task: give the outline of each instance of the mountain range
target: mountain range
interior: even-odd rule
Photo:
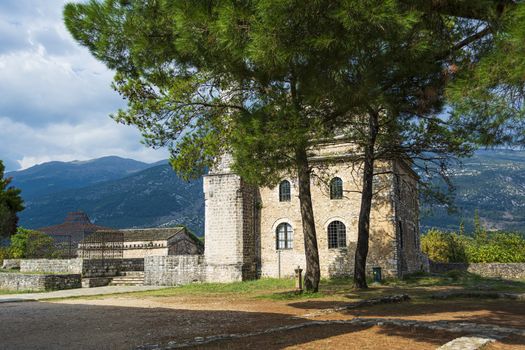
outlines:
[[[20,215],[20,225],[29,228],[37,228],[62,223],[67,213],[73,211],[85,211],[94,224],[117,228],[170,226],[184,225],[198,235],[202,235],[204,231],[204,201],[202,189],[202,179],[186,182],[179,178],[166,161],[150,164],[112,156],[87,161],[61,162],[49,162],[19,171],[5,174],[13,178],[13,185],[21,189],[26,208]]]
[[[460,223],[464,223],[466,232],[472,232],[475,213],[477,211],[482,224],[489,230],[501,230],[525,232],[525,151],[515,150],[482,150],[476,152],[473,157],[462,160],[462,165],[451,169],[452,179],[456,188],[454,204],[457,208],[457,212],[450,214],[443,208],[438,207],[430,208],[422,202],[421,224],[423,232],[430,227],[434,227],[446,230],[458,230]]]
[[[13,178],[13,185],[21,189],[26,208],[20,215],[20,224],[30,229],[62,223],[67,213],[80,210],[86,212],[94,223],[115,228],[148,227],[184,225],[200,236],[204,234],[204,198],[202,190],[202,179],[186,182],[177,176],[166,161],[151,164],[112,156],[86,161],[44,163],[24,170],[6,173]],[[478,212],[482,223],[489,229],[514,230],[525,232],[525,151],[507,150],[477,151],[472,158],[464,159],[461,166],[454,167],[451,171],[456,188],[455,201],[457,212],[450,214],[441,206],[430,207],[423,202],[421,206],[421,226],[423,232],[432,227],[448,230],[457,230],[462,220],[467,231],[472,230],[474,213]]]

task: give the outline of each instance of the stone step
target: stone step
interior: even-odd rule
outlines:
[[[111,286],[143,286],[144,284],[144,282],[143,281],[129,282],[113,282],[113,281],[108,285]]]
[[[142,271],[125,271],[120,273],[120,276],[133,276],[144,277],[144,272]]]
[[[116,276],[118,277],[113,277],[113,280],[116,281],[143,281],[144,279],[144,277],[138,277],[132,276],[134,277],[122,276]]]
[[[126,285],[132,285],[137,286],[144,285],[144,274],[142,273],[137,273],[135,274],[127,275],[113,277],[113,278],[109,285],[113,286]]]

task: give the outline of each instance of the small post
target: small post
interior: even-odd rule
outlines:
[[[294,270],[295,272],[295,278],[296,282],[295,285],[295,289],[297,293],[302,293],[303,291],[302,270],[303,271],[300,267],[301,266],[296,266],[298,267]]]
[[[376,284],[380,284],[382,281],[382,272],[381,267],[373,267],[372,269],[373,273],[373,277],[375,285]]]

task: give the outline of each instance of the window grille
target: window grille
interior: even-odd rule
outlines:
[[[277,226],[276,233],[276,249],[280,250],[285,249],[292,249],[293,237],[293,230],[290,224],[286,223],[282,223]]]
[[[279,201],[281,202],[290,201],[291,199],[291,189],[290,182],[286,180],[285,180],[281,182],[279,186]]]
[[[343,182],[341,178],[337,177],[334,177],[330,182],[330,199],[342,199],[343,197]]]
[[[338,221],[332,221],[328,226],[328,248],[339,248],[346,247],[346,227],[342,222]]]

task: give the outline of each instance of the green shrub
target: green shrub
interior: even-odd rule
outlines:
[[[22,228],[18,228],[17,233],[11,237],[11,244],[9,251],[12,258],[48,258],[52,257],[54,250],[53,239],[49,236],[37,231],[29,230]]]
[[[466,241],[465,237],[454,233],[448,233],[442,232],[436,229],[430,229],[421,239],[421,247],[423,252],[428,255],[429,259],[438,262],[466,262],[467,258],[465,249],[466,245]]]
[[[510,263],[514,263],[525,262],[525,239],[520,234],[512,233],[492,233],[483,238],[472,239],[467,248],[468,261],[474,263],[485,263],[489,262]]]
[[[430,259],[437,262],[456,262],[479,263],[514,263],[525,262],[525,239],[521,234],[500,232],[494,233],[487,233],[483,235],[467,236],[443,232],[436,229],[430,229],[421,239],[421,245],[423,252],[427,254]]]
[[[10,250],[6,247],[0,247],[0,265],[2,265],[4,259],[8,259],[11,258],[9,251]]]

